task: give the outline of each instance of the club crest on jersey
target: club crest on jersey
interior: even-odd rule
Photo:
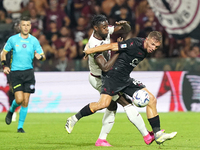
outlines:
[[[25,44],[23,44],[22,47],[25,48],[28,46]]]
[[[121,44],[120,47],[122,48],[126,48],[127,46],[127,44]]]

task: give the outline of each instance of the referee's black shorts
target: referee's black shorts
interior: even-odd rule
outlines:
[[[10,77],[11,83],[13,90],[14,94],[17,91],[23,91],[25,93],[34,93],[35,91],[35,81],[34,70],[32,69],[28,69],[30,70],[16,71],[11,71],[10,73]]]

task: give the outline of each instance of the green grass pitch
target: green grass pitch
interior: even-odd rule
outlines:
[[[178,134],[174,139],[167,141],[162,145],[158,145],[154,142],[150,145],[145,144],[141,135],[135,127],[131,124],[127,118],[125,113],[117,113],[115,123],[107,139],[113,147],[95,147],[94,144],[97,139],[100,132],[103,113],[97,113],[91,116],[83,118],[76,124],[72,133],[68,134],[65,130],[64,126],[68,117],[72,115],[68,113],[28,113],[24,126],[25,133],[17,133],[17,122],[13,122],[9,125],[6,125],[5,120],[4,122],[6,113],[0,113],[0,150],[53,150],[98,150],[102,149],[117,150],[200,150],[200,113],[190,112],[179,112],[177,113],[171,112],[169,113],[159,113],[161,122],[161,128],[168,132],[178,131]],[[151,130],[148,122],[145,113],[141,113],[142,116],[148,129]]]

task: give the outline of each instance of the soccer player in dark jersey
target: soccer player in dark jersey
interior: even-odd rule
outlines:
[[[147,145],[151,144],[154,140],[154,135],[149,132],[146,128],[145,124],[141,116],[132,103],[131,100],[126,100],[126,96],[122,93],[118,93],[118,94],[113,96],[110,105],[106,108],[102,121],[102,128],[99,136],[95,144],[95,146],[111,146],[106,140],[107,136],[111,130],[114,123],[116,112],[117,107],[117,103],[121,104],[123,107],[130,122],[135,125],[142,135],[144,140]],[[101,45],[110,43],[110,37],[112,34],[121,32],[122,33],[126,33],[130,31],[131,29],[130,25],[125,21],[121,20],[123,21],[116,22],[116,26],[109,25],[108,22],[107,18],[103,15],[94,15],[91,21],[92,26],[94,30],[92,34],[89,39],[87,46],[91,48],[94,47]],[[89,81],[92,86],[93,87],[100,92],[101,92],[101,88],[102,84],[101,77],[102,71],[108,71],[113,65],[117,58],[119,54],[115,54],[110,60],[110,50],[105,52],[93,53],[88,56],[89,62],[90,73],[89,74]],[[65,126],[68,133],[72,133],[71,132],[70,128],[68,128],[68,121]],[[118,38],[118,40],[123,40],[122,38]]]
[[[8,125],[11,123],[13,113],[17,107],[21,105],[21,107],[19,115],[19,120],[18,125],[17,132],[21,133],[25,133],[24,129],[23,128],[24,123],[28,110],[28,106],[30,94],[35,92],[35,78],[33,68],[33,61],[34,57],[39,60],[45,61],[44,60],[46,59],[43,51],[37,39],[29,33],[31,29],[31,22],[29,17],[23,16],[20,21],[20,33],[12,36],[8,39],[1,53],[1,61],[3,68],[3,72],[6,74],[10,74],[11,83],[13,91],[15,96],[15,100],[13,101],[9,111],[8,112],[6,116],[5,120]],[[12,58],[11,66],[10,68],[6,62],[6,56],[11,49],[13,51]]]
[[[154,31],[149,33],[148,37],[146,39],[135,37],[137,38],[132,38],[125,41],[102,45],[97,47],[85,50],[85,53],[88,54],[105,51],[110,50],[119,52],[119,56],[111,69],[107,72],[102,72],[102,81],[103,83],[101,91],[101,96],[99,102],[93,102],[89,104],[84,107],[75,115],[74,115],[77,119],[75,123],[68,122],[71,126],[72,130],[76,122],[83,117],[93,114],[97,111],[102,109],[108,107],[111,101],[113,95],[119,92],[127,93],[132,98],[135,91],[140,90],[145,90],[149,94],[150,100],[149,104],[146,107],[146,111],[148,120],[153,130],[156,143],[160,144],[176,136],[177,132],[168,133],[164,133],[160,128],[160,121],[159,116],[156,109],[157,101],[153,94],[147,90],[142,83],[132,78],[130,78],[130,74],[135,67],[146,57],[148,53],[151,53],[160,47],[162,42],[162,36],[158,31]]]

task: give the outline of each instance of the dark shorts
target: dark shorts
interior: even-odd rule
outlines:
[[[7,79],[7,82],[10,86],[11,84],[10,74],[8,74],[6,75]]]
[[[102,80],[103,86],[102,84],[101,94],[107,94],[111,96],[115,95],[119,92],[122,92],[132,97],[135,91],[139,90],[143,88],[145,88],[145,84],[144,86],[140,81],[138,81],[132,78],[126,78],[128,79],[121,81],[123,80],[118,80],[112,77],[113,78],[107,77],[103,77]]]
[[[11,83],[13,90],[13,92],[20,91],[22,91],[26,93],[34,93],[35,91],[35,78],[33,69],[28,69],[30,70],[18,71],[11,71],[10,74]]]

